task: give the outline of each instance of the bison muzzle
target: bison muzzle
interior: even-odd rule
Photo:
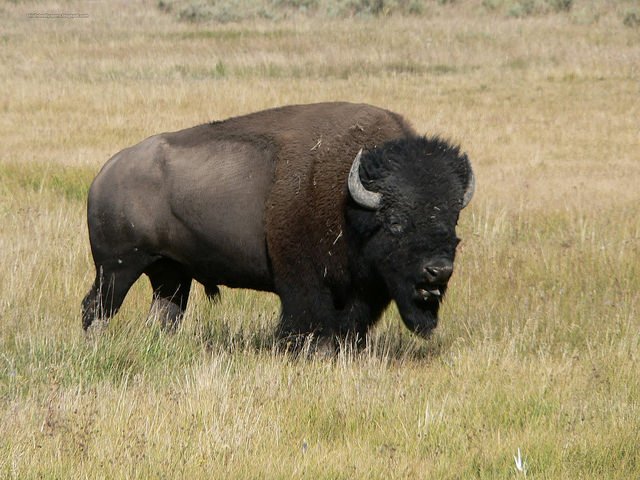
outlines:
[[[203,284],[209,295],[217,295],[219,285],[274,292],[280,297],[282,309],[277,332],[278,338],[303,338],[311,335],[323,339],[353,338],[361,341],[393,299],[407,328],[419,334],[427,334],[437,325],[439,308],[451,277],[458,241],[456,230],[459,214],[473,196],[475,182],[469,159],[456,147],[440,139],[419,136],[400,115],[374,106],[343,103],[325,103],[282,107],[151,137],[112,156],[93,181],[88,196],[88,228],[97,277],[82,304],[83,327],[87,329],[96,318],[107,319],[116,313],[133,283],[144,273],[149,277],[153,292],[151,310],[168,327],[176,327],[184,313],[193,279]]]

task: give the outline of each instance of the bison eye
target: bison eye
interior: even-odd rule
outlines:
[[[397,213],[392,213],[388,218],[387,224],[390,232],[395,235],[399,235],[405,232],[407,225],[407,220],[401,215],[395,214]]]
[[[404,225],[400,223],[391,223],[389,227],[390,231],[394,234],[398,235],[403,233],[404,229]]]

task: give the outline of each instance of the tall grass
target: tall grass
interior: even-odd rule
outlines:
[[[494,13],[480,3],[463,0],[430,4],[419,14],[325,16],[313,13],[219,24],[211,18],[195,24],[177,18],[177,0],[169,13],[152,5],[122,4],[117,13],[101,2],[8,3],[1,6],[0,76],[3,80],[0,126],[0,478],[525,478],[513,460],[520,450],[528,478],[636,478],[640,476],[640,293],[640,171],[637,88],[640,53],[635,30],[623,24],[626,2],[573,2],[569,12],[511,18],[504,5]],[[93,278],[85,221],[85,197],[90,180],[111,154],[149,135],[281,104],[339,99],[370,102],[404,113],[419,130],[459,141],[473,162],[478,179],[477,197],[462,215],[458,233],[463,239],[438,331],[426,341],[406,332],[393,305],[388,309],[363,352],[344,350],[335,358],[294,359],[272,348],[279,303],[274,295],[224,289],[220,303],[210,303],[196,285],[183,326],[173,335],[145,322],[150,299],[149,283],[141,278],[109,326],[86,337],[80,328],[79,305]],[[88,12],[85,19],[30,19],[26,14],[35,10]]]

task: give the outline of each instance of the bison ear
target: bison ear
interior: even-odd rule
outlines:
[[[463,198],[462,205],[463,209],[469,204],[474,194],[476,185],[475,176],[472,169],[471,165],[466,154],[465,153],[462,157],[465,167],[466,173],[465,177],[465,182],[466,186]]]

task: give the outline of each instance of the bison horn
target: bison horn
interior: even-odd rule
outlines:
[[[348,187],[350,195],[356,203],[365,208],[373,210],[377,210],[380,206],[382,197],[381,193],[369,191],[364,186],[361,181],[359,171],[361,155],[363,150],[361,148],[354,160],[349,173],[348,182]]]
[[[463,209],[468,205],[472,198],[474,194],[475,190],[475,176],[470,166],[469,167],[469,178],[467,184],[466,190],[463,197],[462,207]]]

